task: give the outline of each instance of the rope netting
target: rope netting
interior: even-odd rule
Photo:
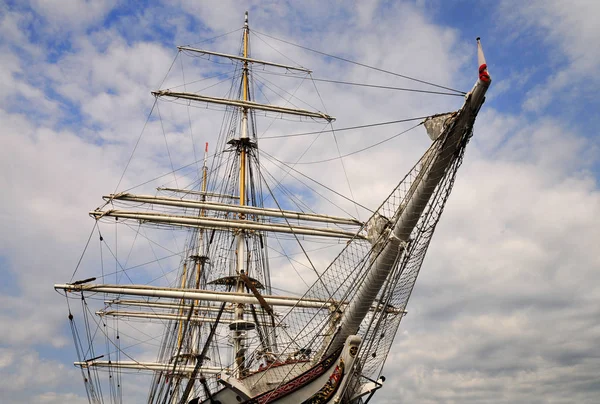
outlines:
[[[302,298],[326,300],[321,310],[294,307],[279,321],[286,325],[285,333],[278,333],[279,361],[290,361],[295,352],[310,353],[313,364],[321,359],[337,329],[338,321],[350,300],[364,284],[375,261],[388,241],[389,232],[384,229],[392,229],[417,188],[418,181],[430,170],[437,158],[446,158],[445,169],[420,215],[402,252],[392,266],[368,313],[363,319],[357,332],[363,339],[359,353],[353,384],[348,391],[357,391],[359,384],[367,381],[362,376],[377,379],[380,375],[385,361],[404,313],[432,236],[454,183],[456,172],[461,163],[466,144],[471,136],[471,128],[463,128],[458,137],[459,144],[450,155],[441,152],[449,140],[449,129],[444,135],[439,137],[383,203],[362,230],[367,232],[370,225],[379,226],[379,237],[375,240],[366,241],[357,238],[350,241],[337,257],[305,294]],[[297,365],[271,369],[267,378],[285,382],[298,375],[304,369],[300,360]],[[456,141],[458,136],[454,134],[451,140]]]

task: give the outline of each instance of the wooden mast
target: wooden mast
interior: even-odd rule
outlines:
[[[238,321],[231,324],[230,328],[233,332],[233,355],[235,363],[235,368],[234,375],[238,377],[244,372],[245,352],[245,332],[249,331],[249,327],[245,327],[244,316],[244,305],[240,303],[236,306],[234,318]],[[246,195],[246,158],[247,152],[246,148],[249,143],[248,138],[248,107],[243,106],[242,111],[241,130],[239,146],[240,150],[239,177],[239,205],[243,207],[246,203],[245,197]],[[245,266],[244,267],[246,253],[245,248],[246,239],[244,230],[240,229],[237,238],[237,257],[236,274],[238,277],[236,288],[236,292],[243,293],[245,285],[240,276],[247,274]],[[242,101],[248,101],[248,60],[243,60],[242,83]],[[248,21],[248,13],[246,10],[243,37],[243,58],[248,59],[248,36],[249,32]],[[238,216],[243,220],[246,216],[242,213]]]

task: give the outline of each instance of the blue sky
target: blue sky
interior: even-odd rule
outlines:
[[[257,2],[147,1],[135,6],[123,1],[46,1],[0,2],[0,151],[4,175],[0,177],[3,227],[0,236],[0,391],[11,402],[37,403],[86,402],[80,376],[70,364],[75,358],[68,330],[64,300],[52,290],[52,284],[68,281],[93,224],[86,213],[101,203],[101,196],[114,190],[154,101],[149,94],[162,80],[177,53],[175,46],[198,42],[242,27],[243,11],[250,10],[252,29],[303,45],[468,92],[476,76],[475,37],[481,36],[493,82],[453,193],[430,250],[388,362],[387,379],[394,381],[378,396],[380,402],[461,402],[594,402],[600,392],[597,384],[600,292],[600,262],[595,251],[600,238],[599,143],[598,139],[600,50],[594,45],[600,33],[596,20],[600,3],[592,1],[466,1]],[[338,118],[336,128],[460,108],[460,99],[369,92],[318,84],[327,111]],[[345,161],[352,193],[366,206],[376,206],[427,146],[426,136],[403,138]],[[401,86],[414,84],[340,63],[276,42],[269,42],[287,56],[312,68],[316,77]],[[154,116],[120,188],[124,188],[168,171],[164,140]],[[161,104],[161,113],[174,122],[167,128],[170,151],[181,155],[181,166],[193,160],[186,132],[188,118]],[[341,153],[355,151],[404,128],[340,135]],[[324,167],[305,166],[307,174],[328,173],[324,181],[343,194],[351,192],[338,161]],[[198,110],[192,118],[197,145],[215,138],[219,121]],[[288,162],[304,140],[265,142],[265,150]],[[332,140],[324,137],[316,143],[306,162],[331,157]],[[231,53],[238,51],[238,33],[207,43],[212,48]],[[256,57],[281,61],[279,54],[255,40]],[[298,90],[313,105],[321,105],[309,86]],[[192,61],[186,60],[186,82],[197,76]],[[166,81],[170,85],[182,82],[175,69]],[[96,255],[83,260],[93,274]],[[289,187],[305,193],[302,187],[290,182]],[[272,129],[275,136],[289,128]]]

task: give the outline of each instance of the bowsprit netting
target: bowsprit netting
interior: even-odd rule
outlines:
[[[413,229],[403,251],[392,267],[369,312],[363,320],[357,333],[364,339],[358,355],[358,365],[355,370],[355,376],[348,392],[357,391],[360,384],[367,380],[362,375],[374,380],[378,378],[398,328],[434,231],[454,183],[456,173],[461,163],[466,145],[472,134],[471,129],[467,127],[457,136],[450,137],[450,126],[432,145],[373,215],[361,231],[369,233],[369,227],[376,227],[379,235],[376,239],[352,239],[331,264],[307,291],[303,298],[332,302],[325,310],[312,310],[304,308],[292,308],[280,321],[286,324],[286,333],[279,335],[280,354],[287,357],[292,351],[315,352],[314,361],[320,359],[336,331],[337,323],[348,302],[365,282],[374,261],[388,241],[389,229],[393,228],[407,203],[412,198],[419,181],[431,168],[446,143],[458,139],[459,145],[453,153],[446,157],[446,168]],[[283,368],[277,376],[283,380],[288,380],[298,373]]]

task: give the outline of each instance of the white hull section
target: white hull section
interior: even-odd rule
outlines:
[[[276,403],[281,404],[312,404],[341,403],[347,383],[351,379],[353,367],[361,340],[357,335],[349,336],[339,356],[335,355],[315,365],[311,365],[307,362],[301,362],[276,366],[253,374],[242,379],[236,379],[232,377],[223,377],[220,382],[227,386],[215,394],[212,399],[205,400],[201,404],[210,404],[216,402],[223,404],[235,404],[243,402],[258,404]]]

